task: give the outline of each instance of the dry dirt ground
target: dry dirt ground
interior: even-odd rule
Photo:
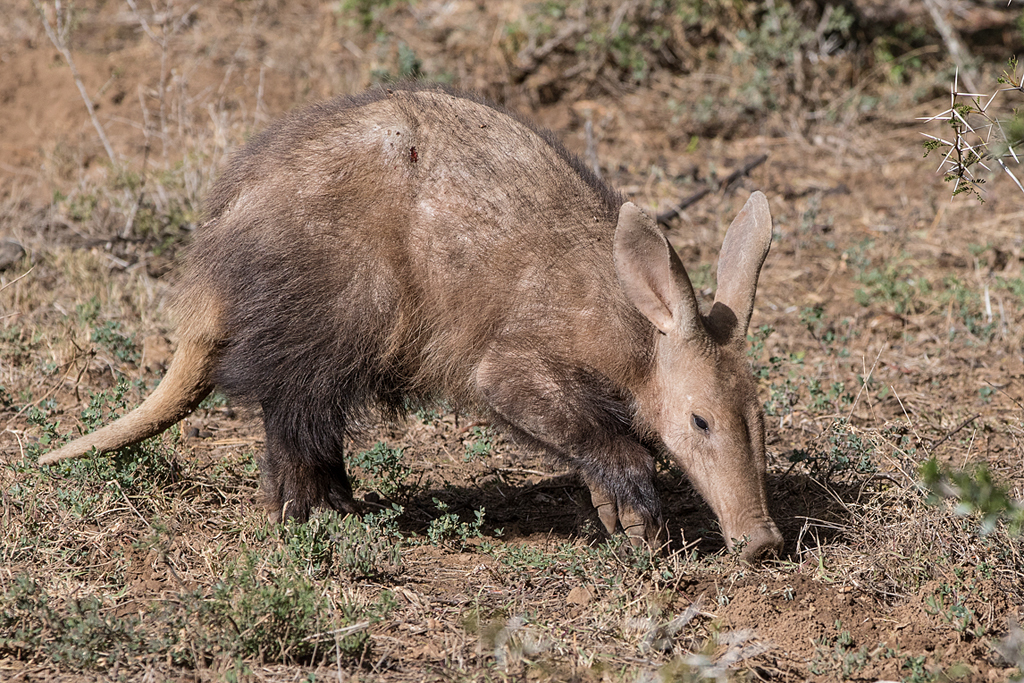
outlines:
[[[66,60],[48,39],[32,4],[6,2],[0,40],[0,236],[25,248],[0,267],[0,544],[0,680],[240,680],[697,680],[699,676],[786,680],[1005,680],[1020,673],[1004,639],[1024,607],[1021,543],[1002,522],[983,535],[977,516],[958,517],[951,504],[927,505],[917,469],[929,456],[958,469],[983,464],[1014,499],[1024,498],[1024,247],[1024,195],[1004,175],[991,176],[981,202],[951,193],[921,148],[922,117],[948,107],[949,64],[939,40],[894,27],[889,60],[881,59],[878,35],[846,35],[847,51],[826,49],[824,32],[792,53],[764,54],[750,47],[754,22],[791,19],[708,2],[705,23],[653,45],[639,32],[594,49],[595,26],[680,27],[674,4],[608,3],[341,2],[138,3],[86,2],[76,7],[66,43],[116,159],[112,162],[93,126]],[[158,445],[160,486],[125,490],[124,477],[67,469],[36,472],[29,459],[55,421],[61,434],[75,431],[92,396],[128,378],[127,406],[148,393],[164,369],[175,339],[167,307],[178,252],[199,220],[202,198],[227,155],[267,122],[303,103],[368,88],[385,76],[424,76],[479,91],[547,126],[631,200],[659,212],[762,154],[767,159],[724,190],[715,190],[670,221],[667,231],[706,302],[714,295],[714,262],[727,224],[752,189],[768,194],[776,236],[761,277],[753,319],[751,353],[769,416],[771,509],[787,541],[780,559],[752,569],[726,554],[713,517],[679,472],[665,468],[658,483],[672,533],[671,554],[646,558],[601,535],[580,483],[553,463],[442,407],[367,434],[353,454],[380,442],[402,450],[409,473],[396,489],[384,488],[388,473],[357,467],[361,498],[404,509],[369,552],[378,570],[341,570],[309,548],[325,543],[342,558],[335,517],[308,531],[269,527],[256,501],[255,455],[263,445],[258,417],[222,401],[209,402]],[[314,605],[336,609],[301,639],[288,640],[289,619],[307,609],[291,587],[248,626],[236,625],[237,642],[272,623],[253,646],[217,640],[188,619],[214,604],[244,612],[246,596],[280,584],[279,553],[291,558]],[[975,78],[995,88],[993,76],[1021,43],[1019,30],[1009,25],[968,45],[991,62]],[[171,645],[132,644],[119,623],[157,635],[162,622],[185,634]],[[879,3],[854,3],[863,24],[885,20]],[[828,4],[803,3],[801,11],[822,13]],[[233,579],[241,592],[218,602]]]

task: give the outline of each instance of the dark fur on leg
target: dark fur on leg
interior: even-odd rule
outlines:
[[[352,488],[345,469],[341,430],[331,439],[321,432],[321,439],[310,442],[310,437],[318,431],[314,425],[308,424],[309,414],[304,419],[271,407],[264,409],[264,420],[267,436],[265,453],[260,462],[261,476],[261,499],[273,523],[290,518],[305,522],[314,508],[327,507],[346,513],[359,513],[360,509],[353,499]],[[335,419],[332,424],[342,424],[343,420]]]

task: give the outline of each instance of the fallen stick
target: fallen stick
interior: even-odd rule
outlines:
[[[656,219],[658,223],[669,227],[668,221],[678,216],[682,210],[692,205],[714,190],[727,188],[738,179],[748,174],[768,158],[764,154],[757,157],[749,158],[742,167],[734,171],[716,185],[708,185],[689,196],[683,199],[670,209],[657,215]]]

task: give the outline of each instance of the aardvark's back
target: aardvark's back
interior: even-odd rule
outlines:
[[[591,356],[631,341],[639,317],[620,293],[611,261],[611,242],[621,199],[591,177],[561,148],[516,119],[473,101],[434,90],[376,92],[366,101],[336,101],[307,110],[260,135],[232,162],[210,200],[211,221],[197,237],[185,299],[195,290],[222,300],[228,339],[217,380],[229,391],[265,406],[296,383],[318,390],[318,400],[358,406],[376,391],[386,405],[402,399],[395,393],[451,393],[456,400],[474,401],[467,383],[490,338],[511,325],[526,335],[557,338],[566,355]],[[596,337],[623,335],[609,346],[598,346]],[[624,310],[627,326],[617,322]]]

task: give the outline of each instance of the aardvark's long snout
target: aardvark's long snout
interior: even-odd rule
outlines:
[[[743,534],[742,538],[747,539],[739,555],[741,560],[752,564],[758,563],[771,556],[777,556],[781,551],[783,544],[783,537],[773,522],[769,520],[760,526]],[[728,545],[731,549],[735,544],[734,539],[729,539]]]
[[[764,486],[758,477],[747,471],[747,476],[735,476],[731,478],[733,485],[729,487],[717,487],[709,492],[708,501],[718,518],[729,549],[740,547],[739,558],[747,563],[757,563],[772,555],[779,555],[783,546],[783,537],[768,511]]]
[[[703,466],[694,467],[687,473],[717,517],[730,551],[740,545],[740,560],[752,563],[758,562],[773,554],[781,552],[783,545],[783,538],[769,512],[764,481],[756,468],[746,466],[742,459],[737,459],[733,468]],[[704,461],[698,460],[697,465],[705,465]]]

